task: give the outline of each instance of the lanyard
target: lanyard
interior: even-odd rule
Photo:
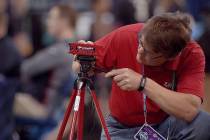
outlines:
[[[144,114],[144,120],[146,124],[147,122],[147,109],[146,100],[146,96],[143,92],[143,102],[144,106],[143,104]]]
[[[147,122],[147,110],[146,99],[146,97],[147,99],[146,94],[143,93],[143,106],[144,116],[144,120],[146,124]],[[142,75],[144,75],[144,64],[142,67]]]
[[[143,104],[144,118],[145,123],[147,123],[147,108],[146,101],[147,97],[145,93],[143,93]],[[176,73],[177,72],[173,71],[172,78],[172,86],[171,88],[174,92],[176,89]],[[144,68],[144,64],[142,67],[142,75],[146,74],[145,73]]]
[[[143,104],[144,118],[144,122],[145,120],[144,124],[148,124],[147,121],[147,108],[146,101],[147,97],[145,93],[143,93]],[[176,89],[176,82],[177,84],[176,77],[176,73],[177,72],[173,71],[172,78],[172,87],[171,88],[174,92]],[[169,139],[170,134],[171,122],[169,122],[168,129],[167,140]],[[142,69],[142,75],[145,75],[144,66],[143,64]]]

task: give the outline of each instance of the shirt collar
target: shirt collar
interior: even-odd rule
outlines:
[[[172,59],[167,61],[164,65],[164,68],[175,71],[177,70],[180,60],[181,53],[179,53],[176,57]]]

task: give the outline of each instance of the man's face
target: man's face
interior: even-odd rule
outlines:
[[[148,45],[147,44],[144,40],[144,37],[142,36],[139,41],[138,51],[137,54],[136,58],[138,62],[144,64],[144,65],[153,66],[159,66],[166,62],[167,60],[164,56],[163,54],[154,52],[154,50]]]

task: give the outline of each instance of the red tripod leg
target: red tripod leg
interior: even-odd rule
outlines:
[[[81,101],[81,97],[84,98],[83,96],[84,90],[83,92],[84,88],[80,87],[77,91],[77,92],[74,105],[74,109],[73,112],[74,110],[71,126],[70,131],[69,140],[73,140],[74,136],[75,128],[77,124],[77,121],[78,115],[80,111]],[[82,81],[80,85],[83,85]],[[82,97],[81,95],[82,93]],[[84,100],[83,98],[82,100]]]
[[[83,88],[81,92],[81,99],[79,109],[79,115],[78,122],[78,126],[77,129],[78,127],[77,134],[77,140],[83,140],[83,134],[84,120],[84,106],[85,92],[85,88]]]
[[[68,121],[72,108],[75,100],[76,94],[76,90],[73,90],[72,94],[70,98],[69,104],[67,108],[67,111],[65,112],[64,119],[62,122],[61,126],[59,130],[58,137],[57,135],[57,140],[62,140],[63,134],[66,127],[66,125]]]
[[[107,126],[106,126],[104,118],[99,105],[96,95],[94,90],[90,90],[91,94],[92,97],[95,105],[96,110],[100,120],[102,126],[105,132],[105,134],[107,138],[107,140],[111,140],[110,135],[109,135]]]
[[[75,111],[73,115],[72,121],[71,124],[70,131],[69,140],[73,140],[74,136],[75,128],[77,120],[78,112],[79,111]],[[76,100],[77,100],[77,99],[76,98]]]

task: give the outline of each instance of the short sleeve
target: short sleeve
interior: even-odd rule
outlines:
[[[97,56],[96,57],[96,67],[100,70],[104,71],[108,71],[114,68],[116,64],[117,59],[118,45],[119,47],[118,38],[118,30],[116,30],[112,32],[103,37],[94,43],[100,47],[101,48],[97,48],[96,51]]]
[[[202,50],[199,46],[195,45],[198,47],[190,48],[190,52],[185,55],[185,57],[182,57],[182,67],[179,74],[177,84],[177,91],[179,92],[192,94],[197,96],[201,98],[202,99],[204,95],[204,81],[205,71],[204,73],[205,65],[205,59],[204,54]]]

